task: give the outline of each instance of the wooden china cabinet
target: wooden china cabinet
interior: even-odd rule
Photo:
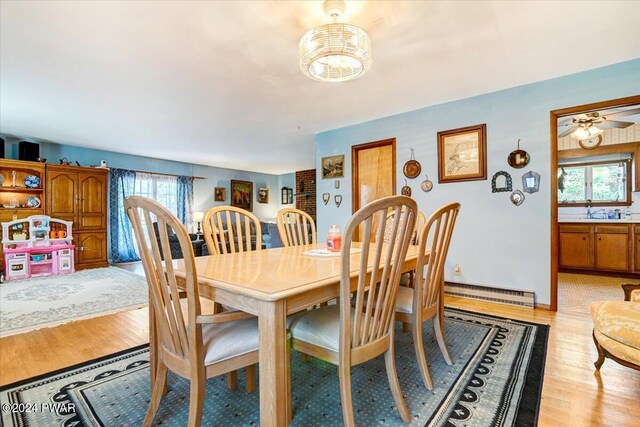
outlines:
[[[58,165],[46,165],[46,215],[68,221],[73,221],[73,232],[76,249],[75,265],[77,269],[103,267],[107,266],[107,203],[108,169],[82,167]]]

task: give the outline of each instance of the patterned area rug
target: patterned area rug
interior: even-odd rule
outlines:
[[[632,279],[626,278],[580,274],[558,273],[558,308],[562,311],[568,311],[584,313],[589,313],[590,304],[595,301],[622,301],[624,298],[624,293],[620,284],[633,282]]]
[[[537,422],[549,327],[458,310],[446,309],[446,337],[453,362],[452,366],[446,365],[434,340],[431,326],[424,331],[430,370],[435,385],[431,391],[424,388],[414,354],[411,333],[402,333],[399,324],[396,333],[397,346],[396,358],[401,386],[412,417],[411,426],[532,426]],[[149,366],[147,345],[101,359],[4,387],[0,391],[3,425],[8,426],[132,426],[141,424],[149,402]],[[342,426],[337,367],[315,359],[303,364],[295,351],[292,355],[293,426]],[[357,425],[383,425],[405,426],[395,409],[387,381],[383,358],[379,357],[352,369],[354,412]],[[227,390],[224,376],[208,379],[202,425],[254,426],[259,423],[259,394],[243,392],[244,378],[240,373],[240,385],[236,391]],[[154,425],[186,426],[189,394],[189,382],[170,373],[168,394],[163,398]]]
[[[97,269],[89,269],[66,275],[43,277],[12,281],[0,285],[0,337],[12,335],[77,320],[145,306],[148,304],[148,291],[145,277],[114,267]]]

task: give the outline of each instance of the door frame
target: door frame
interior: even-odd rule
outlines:
[[[361,150],[374,148],[391,145],[392,149],[392,187],[393,185],[392,195],[396,195],[396,138],[390,138],[388,139],[382,140],[361,144],[355,145],[351,147],[352,169],[352,213],[355,213],[357,210],[356,206],[359,205],[360,195],[360,190],[358,184],[357,186],[359,176],[358,167],[358,154]]]
[[[550,125],[551,153],[550,160],[551,194],[551,258],[550,305],[548,309],[552,311],[557,311],[558,307],[558,258],[559,254],[558,215],[557,183],[558,141],[558,132],[557,123],[559,118],[575,114],[609,108],[622,107],[636,104],[640,104],[640,95],[635,95],[627,97],[553,110],[550,113]],[[542,304],[539,308],[547,308]],[[636,169],[636,173],[640,172]]]

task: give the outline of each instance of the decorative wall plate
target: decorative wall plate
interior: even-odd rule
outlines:
[[[427,175],[425,175],[425,181],[424,181],[421,183],[421,187],[422,191],[427,192],[431,191],[432,187],[433,187],[433,183],[429,180]]]
[[[492,184],[492,193],[503,192],[508,192],[512,191],[512,179],[509,173],[504,171],[500,171],[495,173],[492,179],[491,186]],[[501,180],[500,177],[504,177],[504,180]]]
[[[401,190],[401,194],[408,197],[411,197],[412,191],[410,187],[408,186],[407,181],[405,178],[405,186],[403,186]]]
[[[530,159],[529,154],[525,151],[520,149],[519,145],[521,140],[519,138],[517,144],[517,149],[511,152],[508,157],[507,161],[510,166],[517,169],[525,167],[529,163]]]
[[[26,205],[31,208],[36,208],[40,207],[41,203],[40,199],[36,196],[32,196],[28,198],[26,202]]]
[[[421,164],[415,159],[414,150],[415,149],[411,148],[411,155],[410,160],[405,163],[403,170],[405,176],[410,179],[416,178],[421,172]]]
[[[35,175],[27,175],[23,180],[23,182],[26,188],[32,188],[30,189],[39,188],[41,181],[39,177]]]
[[[520,206],[524,201],[525,197],[523,193],[519,190],[514,190],[516,191],[513,191],[510,197],[511,202],[516,206]]]

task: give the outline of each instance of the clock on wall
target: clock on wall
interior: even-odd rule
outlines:
[[[590,138],[579,140],[579,145],[584,149],[594,149],[600,145],[602,141],[602,135],[597,135],[597,136]]]

